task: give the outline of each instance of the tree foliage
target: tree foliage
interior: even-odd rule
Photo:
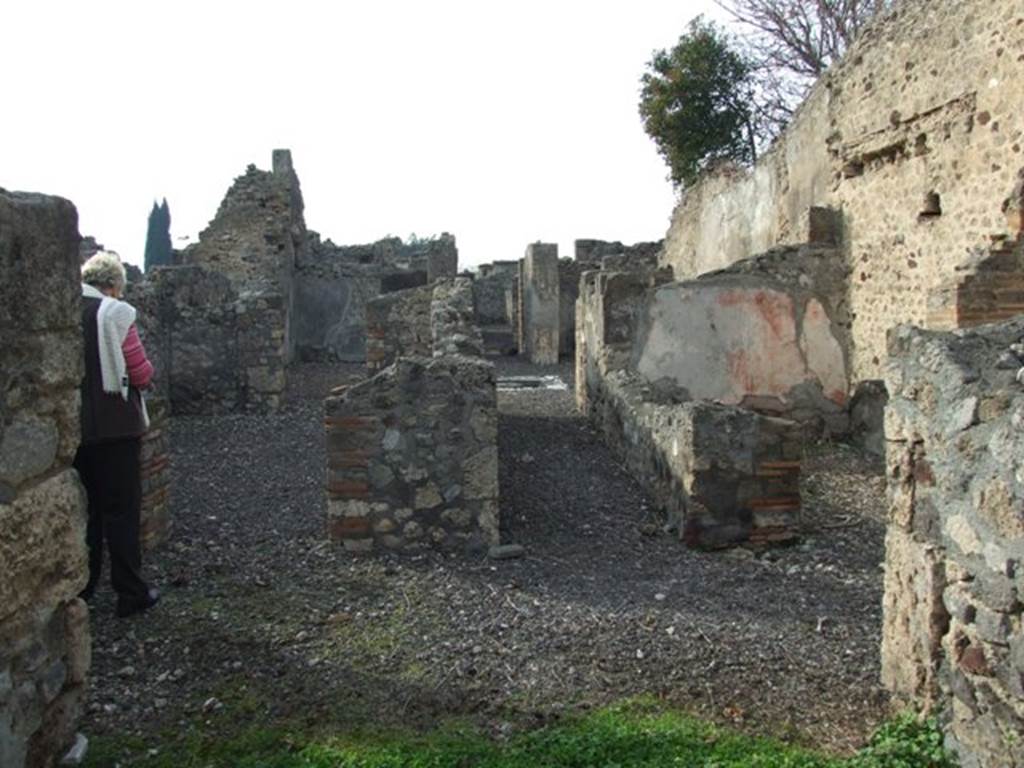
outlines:
[[[170,215],[168,203],[165,198],[160,206],[154,201],[148,220],[147,235],[144,254],[144,267],[146,271],[155,266],[166,266],[172,264],[173,258],[173,251],[170,233]]]
[[[754,86],[752,65],[730,42],[724,32],[712,23],[698,17],[692,20],[673,49],[655,51],[642,77],[639,109],[645,129],[670,167],[670,178],[677,186],[692,184],[703,169],[724,160],[748,163],[754,161],[757,151],[758,133],[751,107]]]

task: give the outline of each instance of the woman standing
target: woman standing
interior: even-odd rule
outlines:
[[[154,373],[135,327],[136,310],[121,299],[126,283],[126,272],[117,253],[100,251],[82,265],[82,321],[84,337],[85,373],[81,387],[81,442],[74,463],[88,494],[87,542],[89,550],[89,581],[80,596],[89,601],[101,577],[104,539],[111,558],[111,583],[117,595],[116,614],[123,618],[146,610],[158,602],[160,592],[148,586],[141,576],[140,516],[141,496],[140,461],[141,438],[149,424],[140,390],[148,386]]]

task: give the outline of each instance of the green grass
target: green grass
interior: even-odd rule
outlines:
[[[85,765],[89,768],[111,768],[116,764],[146,768],[627,768],[690,766],[709,768],[949,768],[956,766],[943,751],[940,733],[932,720],[921,723],[911,714],[895,718],[880,729],[869,746],[852,758],[836,758],[772,741],[745,736],[645,702],[630,702],[552,726],[520,734],[497,742],[463,726],[442,727],[424,736],[407,733],[357,733],[329,736],[291,732],[286,729],[251,728],[225,738],[194,732],[182,735],[165,734],[155,746],[140,739],[95,738]]]

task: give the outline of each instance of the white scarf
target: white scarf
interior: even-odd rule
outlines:
[[[109,394],[120,394],[124,400],[128,400],[129,382],[122,346],[131,326],[136,320],[136,311],[130,304],[105,295],[90,284],[82,284],[82,293],[84,297],[99,298],[101,302],[97,317],[98,343],[99,354],[103,391]]]

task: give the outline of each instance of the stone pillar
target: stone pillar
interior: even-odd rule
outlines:
[[[289,149],[275,149],[272,153],[272,170],[275,175],[285,175],[294,173],[293,163],[291,153]]]
[[[519,350],[525,351],[531,363],[545,365],[557,364],[559,355],[559,342],[560,324],[558,251],[557,244],[535,243],[528,246],[522,264],[521,275],[522,327],[522,343]]]
[[[78,388],[82,374],[78,217],[72,203],[56,197],[0,191],[0,393],[0,515],[0,765],[11,768],[52,765],[68,747],[81,711],[89,662],[88,610],[77,596],[88,578],[84,536],[86,503],[84,491],[71,465],[80,437]]]
[[[427,256],[427,278],[429,283],[444,278],[455,277],[458,272],[458,254],[455,237],[449,233],[444,232],[430,246]]]

